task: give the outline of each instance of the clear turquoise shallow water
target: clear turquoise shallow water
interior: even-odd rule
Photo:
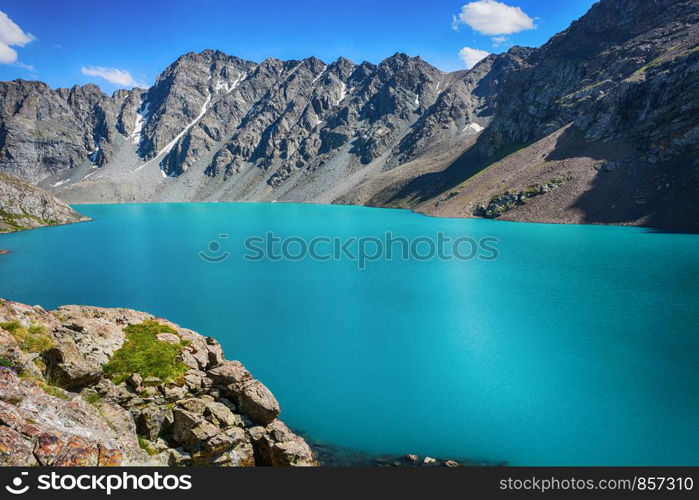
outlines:
[[[280,400],[286,422],[320,441],[377,453],[414,453],[525,465],[699,465],[699,235],[657,233],[637,228],[524,224],[479,220],[432,219],[404,211],[335,206],[236,204],[158,204],[154,205],[82,205],[78,209],[95,221],[0,236],[0,246],[13,252],[0,258],[0,297],[52,308],[67,303],[128,307],[152,312],[220,340],[229,358],[240,359]],[[243,260],[243,238],[271,231],[281,236],[382,236],[386,230],[405,237],[434,236],[438,230],[453,236],[498,236],[498,261],[378,261],[362,271],[351,261],[250,262]],[[196,255],[221,233],[231,234],[221,245],[232,256],[220,264],[209,264]]]

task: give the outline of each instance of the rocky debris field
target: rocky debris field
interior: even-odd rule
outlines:
[[[515,192],[511,190],[507,190],[503,194],[493,197],[487,205],[483,204],[479,204],[473,212],[473,215],[490,218],[496,218],[518,206],[526,203],[528,199],[546,194],[552,190],[561,187],[566,181],[562,178],[552,178],[549,182],[542,184],[534,184],[521,191]]]
[[[82,306],[64,306],[52,311],[0,299],[0,466],[75,466],[117,465],[317,466],[315,455],[307,443],[279,420],[280,406],[271,392],[238,362],[225,360],[220,344],[215,340],[146,313],[125,309],[110,309]]]

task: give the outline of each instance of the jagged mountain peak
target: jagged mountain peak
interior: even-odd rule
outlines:
[[[698,0],[601,0],[583,17],[539,49],[513,46],[507,52],[490,55],[468,70],[445,73],[420,58],[399,52],[376,64],[365,61],[358,64],[342,57],[328,63],[316,57],[288,60],[269,58],[257,63],[211,49],[184,54],[163,70],[149,90],[116,91],[111,98],[90,87],[56,90],[38,84],[6,82],[1,85],[2,117],[0,124],[0,168],[51,187],[71,201],[94,201],[90,193],[98,192],[108,200],[245,200],[338,201],[382,204],[394,197],[379,193],[397,191],[396,199],[423,200],[448,187],[446,179],[464,180],[494,154],[528,144],[573,124],[586,141],[626,140],[634,143],[650,161],[686,154],[696,146],[696,115],[696,77]],[[412,178],[437,169],[446,169],[444,175]],[[406,187],[414,184],[420,186],[416,194]]]
[[[345,57],[341,56],[335,60],[332,64],[340,67],[354,67],[355,63],[351,60]]]
[[[392,55],[388,57],[381,61],[380,65],[383,64],[391,65],[395,64],[398,65],[403,64],[409,61],[418,58],[414,58],[405,53],[401,52],[397,52]]]
[[[3,82],[6,84],[14,84],[18,88],[24,89],[39,88],[43,90],[51,90],[48,84],[44,82],[35,80],[28,80],[20,78],[13,80],[9,82]]]
[[[675,32],[684,30],[690,25],[695,25],[699,17],[699,3],[695,0],[648,0],[640,2],[635,0],[600,0],[593,5],[588,12],[579,19],[571,23],[570,27],[553,37],[533,55],[534,60],[538,61],[554,57],[567,58],[573,60],[590,58],[613,47],[623,47],[640,35],[656,40],[655,45],[665,45],[660,38],[664,37],[666,42],[670,42]]]

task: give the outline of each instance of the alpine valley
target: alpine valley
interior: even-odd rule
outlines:
[[[699,231],[699,0],[600,0],[589,12],[540,48],[513,47],[505,53],[488,56],[469,70],[444,73],[420,58],[398,53],[377,64],[339,59],[329,63],[318,59],[249,61],[215,50],[184,54],[163,71],[149,89],[118,90],[110,97],[93,84],[55,89],[39,81],[0,81],[0,171],[48,190],[66,203],[233,201],[331,203],[410,208],[430,215],[450,217],[486,217],[522,221],[636,225]]]
[[[481,59],[468,70],[444,72],[419,57],[398,53],[376,64],[345,59],[247,60],[213,49],[183,54],[162,71],[150,88],[117,89],[110,97],[94,84],[56,89],[40,81],[0,81],[0,234],[0,274],[0,466],[292,466],[347,465],[683,466],[699,464],[699,335],[699,0],[598,0],[585,15],[538,48],[516,46]],[[5,71],[28,71],[35,56],[55,57],[48,34],[63,24],[105,30],[104,40],[82,31],[64,37],[80,41],[81,59],[111,63],[117,52],[133,57],[129,69],[195,48],[236,46],[247,54],[261,53],[239,43],[248,35],[193,21],[169,23],[174,35],[161,37],[147,22],[155,11],[194,17],[190,2],[141,2],[139,15],[124,1],[114,7],[130,19],[103,24],[108,7],[96,4],[91,23],[74,19],[83,6],[45,2],[36,17],[24,3],[10,14],[42,37],[19,56],[14,49],[34,41],[0,9],[0,63]],[[218,2],[217,9],[198,8],[196,14],[243,25],[244,11],[256,18],[271,2]],[[277,18],[321,47],[315,26],[340,27],[308,16],[304,2],[277,4],[315,25],[305,31],[281,14]],[[398,39],[419,36],[429,41],[426,4],[416,8],[420,34],[392,19]],[[528,17],[521,8],[493,0],[469,0],[461,12],[475,5]],[[364,38],[348,20],[353,40],[379,48],[383,31]],[[83,74],[117,72],[135,82],[128,70],[91,65]],[[275,47],[288,40],[266,25],[262,37]],[[129,31],[133,26],[154,36],[147,43]],[[351,4],[360,19],[371,9]]]

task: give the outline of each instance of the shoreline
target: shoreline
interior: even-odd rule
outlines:
[[[426,467],[501,466],[507,464],[463,459],[459,460],[412,454],[405,455],[373,453],[313,440],[306,432],[289,429],[280,418],[281,408],[274,395],[239,362],[227,359],[221,346],[215,339],[182,327],[164,318],[131,309],[68,305],[49,310],[0,298],[0,347],[5,359],[0,370],[0,386],[6,391],[17,391],[26,404],[12,403],[23,420],[40,426],[44,431],[60,439],[64,427],[71,425],[70,412],[64,414],[56,425],[55,416],[68,404],[79,407],[84,414],[74,432],[84,440],[109,447],[114,456],[113,465],[278,465],[352,467]],[[135,342],[134,349],[148,350],[153,347],[132,336],[134,329],[158,329],[150,333],[164,346],[177,345],[173,352],[162,351],[163,356],[176,357],[182,366],[178,382],[150,374],[148,366],[141,366],[138,374],[118,351],[131,349],[126,341]],[[38,352],[16,342],[30,325],[34,326],[33,335],[42,336],[43,343]],[[67,352],[79,337],[81,341],[68,366],[61,357],[51,357],[50,352]],[[28,462],[51,466],[42,456],[27,457]],[[86,465],[85,457],[75,455],[71,465]],[[34,365],[31,352],[42,357],[46,365]],[[111,425],[105,426],[101,423],[106,407]],[[208,431],[203,438],[195,429]],[[54,373],[54,379],[46,378],[48,373]],[[228,457],[226,450],[235,452]],[[23,450],[18,441],[17,450]],[[214,439],[208,448],[209,438]]]
[[[412,208],[406,208],[386,206],[387,207],[355,204],[342,204],[330,203],[273,201],[275,202],[261,201],[147,201],[143,202],[137,201],[126,201],[122,202],[106,202],[70,203],[70,207],[75,207],[95,205],[135,205],[168,204],[179,205],[186,204],[211,205],[224,204],[251,204],[274,205],[309,205],[335,207],[353,207],[370,209],[393,210],[404,211],[434,219],[461,220],[487,220],[502,223],[529,224],[544,224],[558,226],[588,226],[611,227],[622,227],[637,228],[659,233],[699,234],[699,230],[646,225],[630,223],[621,223],[615,224],[591,222],[564,222],[541,220],[519,220],[471,216],[460,217],[436,215],[419,210],[419,206]],[[29,229],[37,229],[43,226]],[[60,224],[67,225],[72,223]]]
[[[409,453],[402,455],[383,453],[373,453],[323,442],[314,441],[308,434],[297,429],[292,430],[304,439],[313,451],[320,466],[337,467],[469,467],[508,466],[507,461],[497,462],[498,463],[463,459],[449,459]]]

